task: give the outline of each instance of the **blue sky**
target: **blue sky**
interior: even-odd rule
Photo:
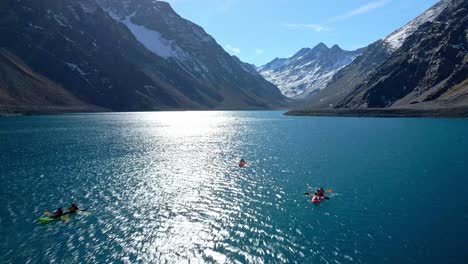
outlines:
[[[244,61],[260,66],[270,61],[276,57],[289,57],[303,47],[312,47],[321,42],[329,46],[337,44],[344,49],[350,50],[365,46],[385,36],[407,23],[437,2],[437,0],[169,0],[175,11],[185,18],[203,27],[228,52],[239,57]]]

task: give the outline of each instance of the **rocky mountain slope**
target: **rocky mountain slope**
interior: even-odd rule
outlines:
[[[23,61],[5,49],[0,48],[0,88],[0,112],[14,112],[14,110],[19,108],[26,112],[34,111],[55,112],[86,111],[97,111],[104,110],[88,104],[80,100],[68,91],[56,83],[30,69]]]
[[[422,108],[431,107],[448,107],[468,105],[468,2],[459,0],[441,2],[447,5],[441,13],[431,21],[423,24],[408,36],[398,49],[363,82],[356,87],[337,107],[354,108],[371,108],[404,107]]]
[[[386,61],[390,57],[391,51],[385,43],[381,40],[373,43],[363,49],[362,55],[358,56],[354,61],[337,72],[328,83],[325,88],[316,93],[305,98],[304,106],[311,106],[315,108],[333,108],[340,100],[344,99],[354,87],[363,82],[368,75],[379,65]]]
[[[87,103],[117,111],[172,109],[261,109],[279,107],[285,105],[285,98],[275,86],[254,74],[247,71],[217,44],[215,40],[200,27],[182,18],[174,12],[168,3],[150,0],[42,0],[5,0],[0,7],[0,46],[21,59],[33,70],[59,84],[79,100]]]
[[[312,94],[316,93],[325,88],[337,71],[352,62],[356,56],[360,55],[361,50],[353,51],[348,51],[342,50],[338,45],[328,48],[325,44],[321,43],[311,49],[307,48],[302,49],[290,58],[285,58],[281,59],[277,58],[265,65],[258,68],[258,71],[269,81],[277,85],[284,95],[297,99],[306,97]]]
[[[313,108],[355,108],[378,107],[410,107],[414,108],[459,106],[465,103],[465,91],[467,75],[466,62],[467,39],[466,24],[466,1],[458,0],[442,0],[414,20],[385,38],[374,43],[365,48],[362,55],[338,72],[326,88],[316,95],[310,97],[307,106]]]

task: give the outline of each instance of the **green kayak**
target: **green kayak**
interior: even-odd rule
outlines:
[[[78,215],[87,216],[92,214],[85,209],[83,209],[72,213],[67,213],[65,214],[61,217],[56,218],[52,218],[46,215],[44,215],[38,219],[39,222],[43,224],[47,224],[53,222],[61,220],[67,221],[70,220],[69,216]]]
[[[54,221],[57,221],[63,219],[60,217],[56,218],[52,218],[45,216],[46,217],[42,217],[38,219],[40,223],[41,223],[45,224],[50,223]]]

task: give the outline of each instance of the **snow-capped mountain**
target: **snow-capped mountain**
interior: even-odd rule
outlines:
[[[467,33],[468,25],[468,2],[464,0],[452,0],[439,3],[436,16],[422,24],[409,35],[399,48],[362,83],[340,103],[337,107],[356,108],[376,108],[399,107],[424,108],[437,107],[468,106],[468,43]]]
[[[393,32],[383,39],[377,41],[364,48],[361,56],[357,57],[354,61],[337,72],[332,79],[327,85],[327,87],[316,94],[307,98],[307,106],[315,108],[334,108],[351,93],[355,91],[356,87],[367,81],[376,69],[383,64],[402,46],[405,41],[409,38],[423,25],[427,23],[431,23],[445,10],[452,5],[453,0],[442,0],[427,10],[422,14],[399,29]]]
[[[0,46],[20,60],[35,73],[62,87],[79,101],[113,110],[204,109],[262,109],[283,106],[287,100],[276,87],[259,76],[247,71],[234,59],[208,34],[199,26],[182,18],[165,2],[150,0],[10,0],[7,8],[0,9],[0,27],[2,31]],[[8,104],[29,102],[11,95]],[[7,87],[0,86],[0,94],[9,93]],[[43,96],[49,96],[48,90],[42,86]],[[6,104],[0,96],[0,105]]]
[[[299,99],[318,92],[326,86],[333,76],[338,70],[352,62],[361,52],[360,50],[354,51],[348,51],[342,50],[338,45],[328,48],[325,44],[321,43],[313,48],[303,48],[290,58],[277,58],[265,65],[258,68],[258,70],[263,77],[269,81],[277,85],[283,94],[290,97]]]
[[[446,8],[450,2],[450,0],[442,0],[429,9],[425,12],[404,26],[397,30],[393,32],[389,35],[383,40],[385,44],[387,44],[391,51],[394,51],[400,47],[406,39],[409,36],[415,32],[421,25],[425,23],[434,21],[437,16]]]
[[[464,0],[442,0],[412,21],[383,39],[376,42],[365,48],[362,54],[350,64],[339,71],[321,92],[308,98],[308,107],[317,108],[368,108],[405,107],[409,108],[442,107],[468,105],[468,59],[467,55],[468,47],[467,35],[468,21],[468,2]]]

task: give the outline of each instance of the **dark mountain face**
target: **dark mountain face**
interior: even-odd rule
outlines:
[[[238,63],[244,70],[250,73],[255,76],[262,78],[260,74],[261,73],[258,73],[255,65],[251,64],[241,61],[238,57],[233,55],[232,57],[234,61]]]
[[[258,71],[268,80],[277,85],[285,96],[299,99],[307,97],[308,95],[316,93],[325,87],[339,69],[347,65],[352,62],[354,58],[360,54],[362,50],[352,51],[345,51],[335,44],[332,48],[328,48],[325,44],[321,43],[312,48],[303,48],[290,58],[286,59],[276,59],[269,63],[263,66],[258,68]]]
[[[350,64],[342,69],[335,75],[326,88],[316,95],[310,97],[307,106],[314,108],[352,108],[381,107],[437,107],[462,105],[468,103],[467,96],[465,92],[467,75],[466,63],[467,59],[466,54],[467,49],[466,42],[466,1],[456,0],[443,0],[406,25],[385,38],[366,47],[362,54]]]
[[[151,106],[155,102],[142,95],[138,92],[146,87],[156,95],[154,100],[166,106],[178,106],[178,102],[172,100],[169,94],[143,73],[142,69],[136,66],[137,61],[145,61],[151,65],[149,57],[168,67],[162,60],[151,54],[138,44],[127,30],[116,23],[92,1],[23,1],[19,2],[9,0],[7,11],[11,19],[2,21],[2,35],[1,46],[5,47],[20,57],[32,68],[40,73],[61,84],[81,99],[96,105],[117,110],[135,110]]]
[[[100,111],[104,110],[85,103],[77,98],[72,94],[56,83],[41,75],[35,72],[25,65],[23,61],[6,50],[0,47],[0,88],[0,112],[15,112],[20,109],[24,112],[32,112],[36,111],[51,112],[88,111]]]
[[[0,46],[15,54],[34,70],[60,84],[82,101],[115,110],[199,109],[228,108],[268,108],[281,106],[286,100],[276,87],[261,78],[246,71],[235,61],[201,28],[177,15],[167,3],[148,0],[135,1],[53,0],[36,1],[32,0],[6,0],[0,8]]]
[[[411,35],[407,38],[400,48],[393,53],[391,57],[380,66],[337,107],[356,108],[411,107],[450,106],[466,105],[468,97],[468,90],[465,83],[468,78],[468,52],[467,30],[468,24],[468,5],[466,1],[452,1],[444,11],[434,21],[423,24]]]

